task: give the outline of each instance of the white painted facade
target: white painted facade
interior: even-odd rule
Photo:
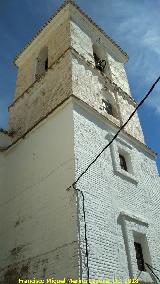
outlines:
[[[46,275],[54,277],[61,278],[61,271],[66,275],[77,277],[78,269],[78,258],[76,253],[78,249],[77,234],[77,215],[75,193],[65,191],[66,185],[70,185],[74,179],[73,124],[72,111],[71,104],[68,103],[56,111],[47,119],[41,123],[23,139],[13,146],[0,154],[1,162],[0,167],[2,180],[0,197],[1,201],[0,213],[1,217],[0,226],[0,234],[1,252],[0,256],[1,270],[1,279],[5,278],[2,283],[17,283],[14,279],[18,276],[23,279],[36,277],[42,279]]]
[[[76,185],[83,193],[86,218],[88,249],[88,268],[87,265],[83,206],[81,193],[72,189],[66,190],[80,175],[109,141],[127,119],[137,105],[131,95],[124,66],[127,60],[127,55],[71,1],[65,1],[64,5],[17,58],[16,63],[19,68],[15,98],[9,109],[10,115],[8,134],[0,129],[0,198],[1,202],[0,239],[1,248],[0,261],[0,283],[17,284],[17,278],[28,279],[43,279],[52,277],[56,279],[70,278],[75,279],[87,277],[88,270],[90,279],[110,279],[117,278],[124,283],[127,278],[139,278],[140,283],[157,283],[150,270],[139,271],[137,263],[134,241],[142,245],[144,261],[158,270],[160,261],[159,245],[160,227],[160,182],[155,160],[156,154],[145,145],[143,134],[137,113],[110,147],[98,159]],[[40,77],[36,81],[36,61],[42,49],[48,45],[48,61],[49,69],[43,74],[42,65]],[[107,64],[103,73],[96,69],[94,57],[95,51],[99,57],[105,58]],[[107,99],[113,106],[113,115],[107,113],[102,102]],[[123,170],[120,165],[119,154],[125,156],[128,171]],[[159,278],[159,271],[154,271]]]
[[[134,238],[142,237],[142,244],[147,255],[145,259],[147,263],[158,269],[160,260],[159,247],[159,226],[160,224],[158,214],[160,207],[159,203],[160,199],[159,192],[160,183],[154,156],[144,149],[134,143],[126,136],[120,135],[110,148],[105,151],[97,161],[79,181],[76,187],[83,191],[85,198],[85,209],[87,224],[87,234],[89,246],[89,270],[91,279],[112,279],[114,278],[123,279],[123,284],[128,277],[137,278],[140,272],[137,267],[134,245]],[[87,166],[110,140],[110,138],[117,132],[105,120],[95,114],[92,110],[88,110],[85,105],[77,103],[74,108],[75,150],[77,177]],[[119,164],[118,153],[119,149],[129,154],[132,168],[130,173],[126,172],[120,168]],[[143,272],[139,277],[145,283],[157,283],[150,276],[148,272]],[[83,242],[82,249],[82,259],[83,275],[87,276],[87,271],[85,265],[85,246]],[[84,241],[84,227],[83,214],[81,210],[80,235]],[[82,198],[79,193],[79,202],[82,211]],[[145,246],[148,246],[147,250]]]

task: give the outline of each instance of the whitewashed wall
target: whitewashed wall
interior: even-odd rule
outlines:
[[[126,236],[124,236],[122,216],[125,215],[123,223],[127,222],[128,238],[129,238],[128,244],[131,256],[130,271],[133,271],[133,276],[136,277],[138,272],[136,261],[135,250],[133,245],[132,230],[136,230],[138,233],[143,232],[147,238],[152,266],[158,269],[160,261],[159,245],[160,225],[159,215],[160,213],[160,182],[154,158],[145,151],[137,147],[133,144],[129,142],[126,135],[126,138],[117,139],[113,146],[106,150],[97,161],[80,180],[76,187],[83,191],[85,198],[85,205],[87,228],[87,236],[89,244],[89,258],[90,278],[95,279],[112,279],[116,277],[120,279],[126,279],[130,276],[128,266],[127,253],[125,244],[127,241]],[[74,125],[76,172],[76,177],[85,170],[90,163],[108,142],[110,138],[109,133],[114,133],[113,129],[108,123],[82,104],[79,103],[74,106]],[[130,175],[116,171],[114,162],[117,146],[130,153],[132,166],[132,174]],[[82,252],[82,273],[84,277],[86,276],[85,257],[84,227],[81,195],[79,193],[80,231],[80,236]],[[147,272],[143,277],[144,283],[150,283],[150,277]]]
[[[0,283],[16,283],[16,277],[23,279],[35,277],[41,279],[45,277],[54,277],[58,279],[64,277],[72,277],[77,278],[79,269],[78,264],[77,223],[77,214],[75,193],[66,191],[66,188],[74,181],[73,120],[71,106],[72,105],[68,104],[63,106],[40,124],[22,140],[8,150],[0,154],[0,223],[0,264],[1,268],[0,277]]]

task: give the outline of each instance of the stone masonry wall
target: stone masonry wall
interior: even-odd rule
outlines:
[[[48,63],[50,67],[69,47],[70,45],[70,29],[69,25],[68,14],[65,15],[65,11],[63,11],[64,15],[64,16],[57,19],[58,26],[57,27],[55,22],[53,25],[40,39],[36,39],[36,47],[32,48],[32,46],[28,47],[28,49],[29,55],[23,55],[23,64],[19,66],[16,87],[16,92],[15,99],[16,99],[26,90],[30,87],[30,85],[34,83],[35,79],[35,71],[36,59],[38,56],[43,47],[48,47]]]
[[[73,93],[76,96],[88,104],[108,119],[110,120],[118,126],[119,126],[126,122],[128,118],[135,108],[136,106],[135,102],[120,89],[117,88],[117,85],[111,83],[107,77],[101,75],[101,72],[91,66],[85,62],[85,60],[77,55],[73,57],[72,66]],[[143,132],[142,131],[137,113],[132,119],[132,121],[125,127],[126,131],[131,135],[142,142],[144,142]],[[110,96],[112,96],[114,100],[114,106],[117,111],[117,116],[115,117],[109,114],[102,109],[102,100]]]
[[[10,107],[10,112],[9,131],[15,131],[14,139],[16,139],[20,136],[37,122],[49,112],[53,109],[68,97],[69,97],[72,92],[71,81],[71,57],[68,51],[60,59],[60,60],[53,65],[41,79],[41,80],[36,82],[17,102]]]
[[[134,243],[130,242],[131,267],[129,266],[126,245],[127,240],[124,237],[123,227],[119,221],[120,216],[122,212],[127,212],[130,221],[127,221],[128,235],[128,239],[132,234],[130,227],[135,226],[136,230],[141,232],[146,230],[146,234],[152,266],[158,269],[160,261],[159,244],[160,224],[159,218],[160,210],[160,196],[159,192],[160,186],[160,182],[155,162],[151,156],[124,140],[120,138],[114,142],[116,147],[122,147],[124,151],[130,151],[132,159],[132,174],[133,178],[129,179],[126,173],[120,174],[115,171],[112,151],[111,147],[105,151],[97,161],[77,183],[77,188],[83,191],[85,198],[85,211],[86,217],[89,261],[90,279],[109,279],[118,278],[124,280],[132,276],[128,270],[135,266],[135,271],[133,270],[134,277],[138,276],[135,252]],[[107,121],[102,120],[91,111],[87,112],[87,107],[84,108],[82,103],[76,103],[74,109],[75,149],[76,171],[76,179],[80,175],[108,142],[108,133],[114,133],[111,127],[107,126]],[[82,260],[81,267],[83,278],[87,277],[87,270],[85,264],[85,252],[84,223],[82,207],[82,196],[78,192],[79,210],[79,217],[81,252],[81,256]],[[141,221],[141,218],[145,220],[148,225]],[[150,277],[147,272],[143,277]],[[155,282],[148,282],[145,279],[144,283],[157,283]]]
[[[117,91],[117,103],[119,107],[120,119],[121,117],[121,123],[124,124],[135,109],[135,105],[134,105],[127,100],[127,99],[123,97],[122,93],[118,93]],[[128,133],[143,143],[144,143],[144,137],[140,122],[139,119],[137,111],[126,126],[125,129],[127,132]]]
[[[55,27],[48,28],[47,32],[28,47],[28,51],[25,52],[20,60],[24,62],[19,65],[19,70],[17,80],[15,102],[11,105],[10,110],[9,130],[13,135],[13,139],[17,139],[51,110],[53,109],[66,98],[73,94],[83,100],[109,119],[118,126],[125,122],[128,117],[134,109],[136,105],[130,96],[128,83],[123,64],[120,60],[120,51],[111,49],[109,42],[92,26],[87,24],[87,20],[78,14],[75,9],[71,10],[71,22],[69,15],[69,8],[66,7],[55,23]],[[45,74],[39,81],[35,81],[34,75],[35,71],[35,62],[38,55],[41,50],[44,46],[48,46],[48,56],[50,69]],[[96,42],[103,50],[109,65],[107,69],[109,73],[102,75],[100,71],[96,70],[93,55],[93,46]],[[137,113],[132,121],[134,122],[126,127],[126,131],[142,142],[144,142],[143,135]],[[106,95],[111,95],[114,102],[114,106],[117,116],[108,115],[102,108],[102,99],[105,99]],[[72,62],[68,49],[72,47],[72,52],[75,56]],[[117,93],[116,86],[120,88]],[[110,80],[115,83],[111,85]]]
[[[120,87],[123,91],[130,95],[132,95],[131,94],[130,90],[126,73],[124,68],[124,64],[115,60],[109,53],[108,56],[108,62],[110,67],[111,73],[111,78],[116,85]]]
[[[106,40],[106,43],[103,37],[103,36],[92,27],[86,24],[84,20],[82,23],[82,18],[76,17],[78,18],[76,18],[72,16],[76,23],[72,21],[71,22],[71,44],[74,49],[88,61],[92,64],[95,65],[93,55],[93,46],[96,44],[102,52],[100,53],[104,54],[104,58],[107,62],[108,66],[109,65],[107,69],[111,70],[109,71],[111,72],[107,73],[110,78],[111,75],[111,80],[116,83],[118,87],[119,87],[125,92],[129,95],[131,96],[130,90],[126,74],[124,67],[124,63],[120,59],[116,58],[116,52],[118,51],[115,51],[109,47]]]

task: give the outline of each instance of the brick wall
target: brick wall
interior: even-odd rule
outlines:
[[[102,76],[101,72],[94,68],[89,64],[86,63],[84,59],[79,56],[75,54],[72,61],[72,70],[73,90],[73,94],[85,102],[115,124],[119,126],[126,122],[128,118],[134,110],[137,104],[126,94],[120,89],[111,81],[105,76]],[[131,135],[142,142],[144,142],[143,134],[137,113],[132,119],[130,123],[126,126],[125,130]],[[109,114],[103,110],[102,105],[102,99],[105,99],[111,95],[114,100],[114,106],[117,110],[117,116],[115,117]]]
[[[146,234],[153,267],[158,269],[160,257],[159,250],[159,239],[158,239],[160,224],[158,214],[160,213],[159,196],[158,190],[160,187],[160,183],[154,158],[145,151],[137,147],[126,138],[119,138],[115,143],[115,147],[121,147],[127,151],[130,151],[132,158],[132,179],[115,171],[111,148],[106,150],[97,161],[79,181],[77,187],[83,191],[85,198],[85,205],[87,228],[87,236],[89,244],[89,258],[90,278],[103,279],[117,277],[124,279],[128,278],[130,275],[128,264],[126,246],[126,240],[123,234],[123,227],[119,219],[122,211],[127,212],[130,226],[135,223],[136,230],[142,231],[141,227],[146,229]],[[76,170],[76,179],[109,141],[108,134],[116,131],[109,125],[106,120],[103,120],[81,103],[77,103],[74,107],[75,150]],[[83,276],[86,277],[85,257],[84,225],[82,207],[82,197],[78,192],[79,200],[79,207],[80,237],[82,252],[82,266]],[[131,243],[131,252],[132,258],[130,266],[130,270],[136,266],[135,252]],[[137,273],[134,269],[133,273],[135,278]],[[148,223],[147,230],[143,223]],[[130,235],[132,229],[128,229]],[[134,221],[132,215],[136,216]],[[141,221],[141,217],[145,222]]]

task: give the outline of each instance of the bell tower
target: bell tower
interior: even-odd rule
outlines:
[[[155,160],[156,154],[145,143],[143,134],[137,112],[109,148],[104,151],[93,165],[86,170],[100,152],[106,146],[135,109],[137,105],[131,94],[124,65],[128,62],[128,55],[99,27],[81,9],[74,1],[67,0],[15,58],[15,63],[18,68],[15,97],[9,108],[10,117],[9,124],[10,139],[0,152],[0,174],[3,173],[1,198],[2,208],[1,216],[5,221],[5,225],[0,227],[0,243],[5,243],[0,256],[0,283],[16,284],[18,279],[69,279],[92,279],[107,280],[111,283],[129,283],[127,279],[138,278],[140,283],[155,283],[155,277],[148,266],[158,268],[160,261],[159,245],[160,223],[159,217],[160,211],[160,182]],[[77,179],[76,188],[71,186]],[[6,218],[6,209],[10,216]],[[122,282],[112,282],[116,279]],[[6,233],[9,227],[10,234]]]
[[[73,1],[65,1],[61,10],[57,13],[56,17],[57,21],[54,24],[55,18],[51,18],[48,22],[27,46],[16,56],[15,63],[18,68],[18,73],[16,87],[16,93],[13,102],[9,108],[10,115],[9,130],[13,135],[14,140],[21,136],[31,128],[50,111],[67,98],[72,95],[78,97],[108,119],[118,126],[124,123],[137,105],[131,95],[124,66],[128,59],[127,54],[110,38],[85,15]],[[137,114],[126,127],[127,133],[133,136],[140,141],[144,142],[143,135]],[[105,104],[113,110],[112,114],[107,111]]]

